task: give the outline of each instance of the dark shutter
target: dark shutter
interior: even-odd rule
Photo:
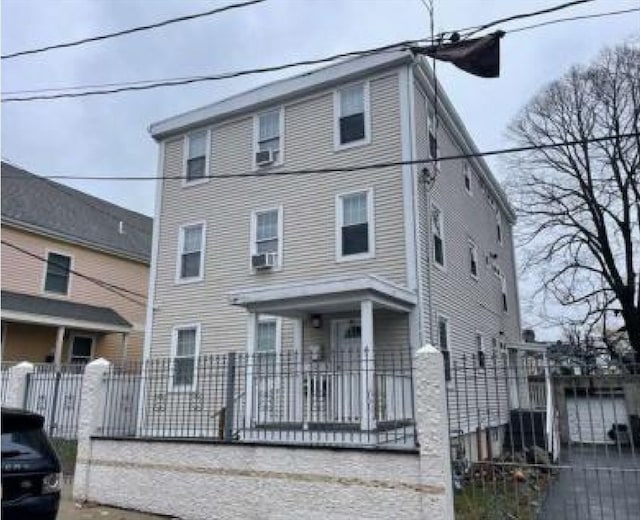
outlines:
[[[360,113],[340,118],[340,143],[343,144],[364,139],[365,133],[364,113]]]
[[[368,241],[368,223],[363,223],[354,225],[346,226],[342,227],[342,255],[344,256],[369,252]]]

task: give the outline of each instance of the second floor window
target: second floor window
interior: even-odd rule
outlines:
[[[496,210],[496,239],[498,244],[502,244],[503,243],[502,222],[501,215],[499,210]]]
[[[337,126],[338,138],[336,143],[338,147],[367,141],[368,137],[368,91],[367,84],[361,83],[362,84],[351,85],[338,90],[336,107],[337,111]]]
[[[206,179],[208,130],[201,130],[187,135],[186,141],[187,143],[186,169],[185,174],[185,183]]]
[[[263,113],[257,116],[256,121],[257,128],[256,131],[257,136],[256,143],[256,162],[257,166],[275,163],[281,163],[282,156],[281,135],[281,123],[282,111],[278,109]]]
[[[184,281],[193,281],[202,279],[203,273],[204,253],[203,255],[204,243],[204,223],[199,223],[180,227],[178,268],[178,279]]]
[[[251,234],[251,255],[266,255],[270,257],[264,260],[269,266],[276,267],[280,267],[282,258],[282,243],[283,223],[282,207],[259,211],[252,213]]]
[[[431,108],[427,108],[427,130],[428,146],[429,158],[434,159],[439,159],[439,146],[437,138],[436,118],[435,113]]]
[[[56,253],[49,252],[47,258],[46,275],[44,287],[45,292],[67,295],[69,290],[69,284],[71,264],[71,257]]]
[[[472,277],[477,278],[478,276],[478,261],[477,248],[475,244],[471,241],[469,241],[469,255],[470,269],[470,273]]]
[[[337,217],[338,223],[337,252],[338,259],[350,259],[367,258],[373,256],[373,209],[372,190],[346,194],[338,196],[338,212]]]
[[[473,195],[471,175],[470,167],[466,162],[463,166],[463,174],[465,190],[469,195]]]
[[[500,277],[501,287],[501,292],[502,308],[504,312],[508,312],[508,305],[507,290],[506,277],[502,273]]]
[[[444,238],[444,228],[442,212],[435,204],[432,204],[431,211],[433,245],[433,256],[435,263],[443,267],[444,267],[445,263]]]

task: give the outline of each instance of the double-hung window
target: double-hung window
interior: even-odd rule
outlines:
[[[197,181],[206,180],[207,176],[208,158],[209,130],[198,130],[187,135],[185,140],[186,146],[185,177],[185,184],[192,183]]]
[[[374,227],[373,204],[373,190],[364,191],[338,195],[337,200],[337,216],[336,251],[338,261],[345,260],[370,258],[374,256]]]
[[[473,278],[478,278],[478,260],[477,247],[473,241],[469,241],[469,263],[470,273]]]
[[[483,336],[479,333],[475,333],[475,339],[477,356],[478,366],[481,368],[485,368],[486,364],[485,359],[485,355],[483,343]]]
[[[443,216],[441,209],[433,203],[431,209],[431,222],[432,230],[433,252],[433,258],[436,264],[445,267],[444,229]]]
[[[501,292],[502,308],[504,312],[508,312],[508,308],[507,287],[506,278],[504,274],[501,274],[500,278],[501,286]]]
[[[271,164],[282,164],[282,145],[283,109],[277,109],[259,114],[255,119],[255,131],[256,139],[255,148],[256,154],[255,158],[256,166],[263,166]]]
[[[335,108],[336,112],[336,135],[335,144],[337,149],[354,145],[367,143],[369,140],[369,102],[368,83],[361,83],[350,85],[338,90],[336,93]]]
[[[67,295],[69,290],[69,285],[71,265],[71,257],[63,254],[49,252],[47,258],[46,271],[44,289],[45,292]]]
[[[267,255],[270,265],[274,267],[282,267],[283,239],[283,208],[279,207],[266,210],[256,211],[252,214],[251,245],[251,255]]]
[[[177,280],[184,282],[202,280],[203,276],[204,266],[205,228],[205,224],[202,222],[183,226],[180,228],[178,257]]]
[[[435,113],[432,108],[427,107],[427,132],[428,146],[429,158],[434,159],[439,159],[439,148],[437,136],[437,122],[436,118]],[[438,164],[439,163],[435,163],[437,168]]]
[[[502,245],[503,241],[502,222],[501,214],[499,210],[496,210],[496,239],[498,244]]]
[[[449,346],[449,324],[448,319],[442,316],[438,316],[438,336],[440,349],[442,353],[445,372],[445,380],[448,381],[451,379],[451,364]]]
[[[172,355],[171,366],[171,388],[174,390],[185,389],[190,390],[194,388],[196,383],[197,359],[200,347],[200,324],[188,325],[175,327],[173,333]]]
[[[471,169],[468,163],[465,162],[463,166],[463,175],[465,191],[466,191],[468,195],[472,196],[473,194]]]

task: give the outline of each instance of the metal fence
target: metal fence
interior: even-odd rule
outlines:
[[[76,456],[78,423],[84,366],[80,364],[73,364],[58,366],[51,364],[43,364],[34,366],[34,371],[27,376],[27,387],[24,406],[28,410],[41,414],[45,420],[44,427],[61,460],[64,477],[68,479],[73,476]]]
[[[106,389],[102,424],[97,434],[109,437],[142,437],[200,439],[229,442],[259,442],[316,445],[407,448],[415,449],[411,354],[406,349],[362,354],[349,350],[333,355],[303,355],[294,351],[249,354],[231,353],[184,359],[154,359],[142,364],[112,367],[105,377]]]
[[[5,403],[8,381],[9,369],[17,363],[14,362],[1,362],[0,367],[0,401],[3,405]]]
[[[465,356],[451,361],[451,377],[448,393],[456,519],[502,518],[535,519],[640,519],[640,366],[600,366],[585,375],[579,367],[551,365],[541,353],[506,352],[483,357]]]

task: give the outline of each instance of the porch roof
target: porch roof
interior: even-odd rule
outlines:
[[[57,327],[62,326],[71,328],[111,333],[112,332],[129,333],[132,329],[132,325],[115,311],[107,307],[101,307],[85,304],[8,291],[1,291],[2,320]]]
[[[230,304],[244,307],[253,312],[289,316],[298,316],[310,313],[341,312],[359,310],[361,300],[372,300],[374,308],[383,308],[400,312],[408,312],[417,304],[417,298],[413,291],[373,275],[355,275],[320,279],[301,282],[242,289],[228,293]]]

